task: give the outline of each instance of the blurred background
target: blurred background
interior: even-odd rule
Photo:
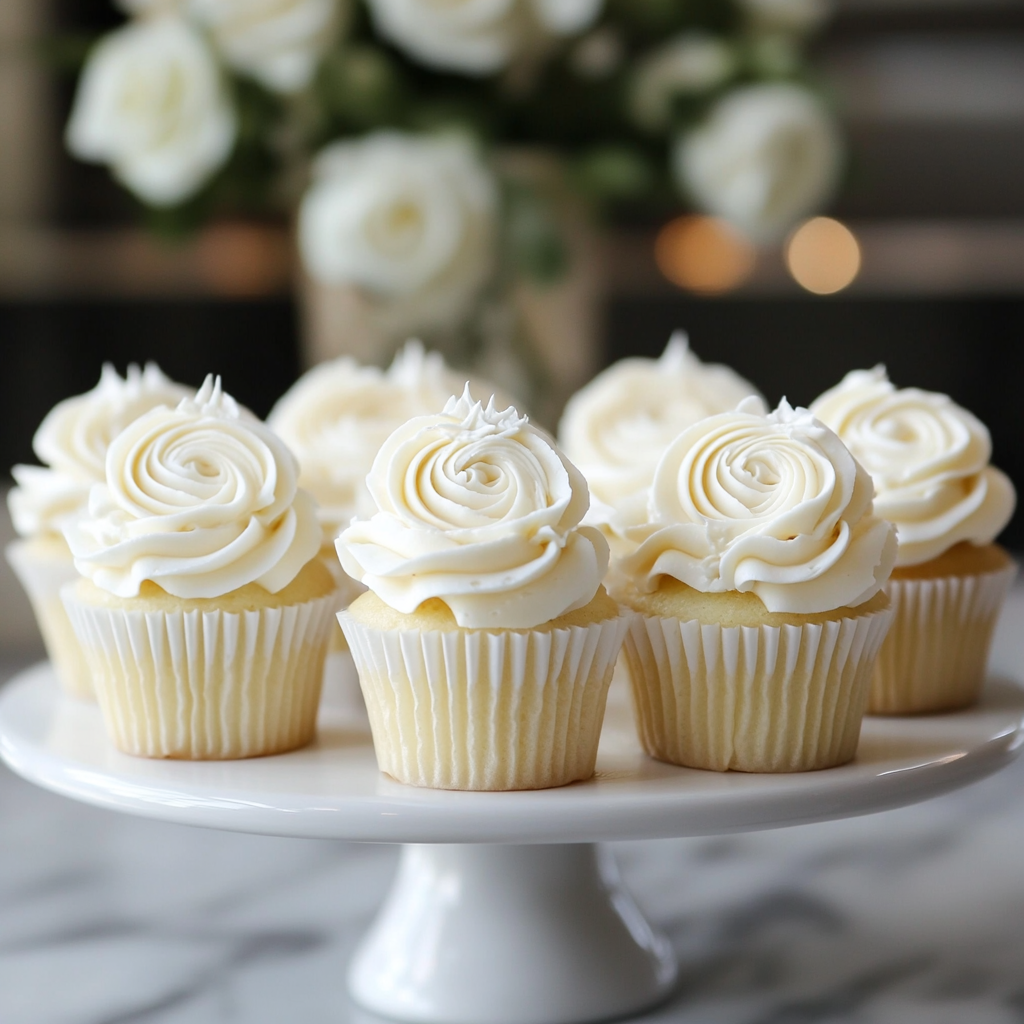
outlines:
[[[811,16],[794,34],[799,55],[773,70],[764,54],[748,61],[735,80],[809,82],[839,125],[845,156],[836,182],[806,214],[826,214],[846,230],[814,236],[738,234],[704,215],[715,199],[692,202],[690,212],[633,200],[610,203],[597,231],[568,226],[569,248],[586,253],[584,281],[566,303],[559,282],[535,287],[533,320],[544,324],[533,353],[564,377],[537,407],[553,423],[561,399],[602,365],[626,355],[658,355],[673,328],[684,328],[702,359],[730,363],[774,401],[808,402],[850,369],[886,362],[894,382],[948,392],[992,428],[996,462],[1024,487],[1024,437],[1018,405],[1024,368],[1024,7],[1014,0],[839,0],[829,8],[804,3]],[[220,203],[175,220],[115,181],[107,166],[74,158],[64,140],[82,66],[96,40],[160,4],[146,0],[5,0],[0,7],[0,193],[0,466],[32,460],[31,437],[42,416],[58,399],[94,386],[101,362],[157,361],[172,378],[197,385],[207,371],[220,372],[233,393],[262,416],[311,359],[346,347],[345,317],[319,300],[294,243],[295,204]],[[559,58],[581,78],[600,76],[617,61],[615,36],[601,21]],[[386,39],[370,53],[414,83],[418,72],[399,41]],[[386,362],[398,341],[397,333],[370,347],[352,329],[353,349],[367,361]],[[475,353],[484,370],[514,385],[517,371],[500,353]],[[334,112],[333,128],[311,130],[315,143],[356,128],[360,116]],[[480,79],[442,72],[436,77],[469,97],[482,96]],[[374,28],[357,10],[342,31],[358,41]],[[731,45],[752,47],[750,31],[721,23]],[[1010,547],[1024,546],[1020,513],[1003,536]],[[696,4],[707,24],[719,26],[721,4]],[[35,634],[15,617],[5,633],[17,639]],[[390,123],[387,110],[363,121],[371,128]],[[607,101],[599,89],[584,102],[599,106]],[[281,108],[291,112],[304,101],[285,97]],[[237,91],[242,118],[255,116]],[[460,349],[448,341],[446,353],[459,363]],[[756,37],[765,54],[776,36]],[[637,188],[658,188],[640,173]],[[607,20],[626,8],[609,5]]]
[[[510,0],[521,20],[500,27],[491,48],[443,47],[401,0],[0,0],[0,493],[11,484],[5,467],[33,461],[32,434],[54,402],[94,387],[102,364],[156,360],[171,378],[197,386],[210,370],[261,417],[312,361],[343,351],[384,366],[408,332],[523,398],[552,427],[563,399],[603,366],[626,355],[657,356],[678,327],[702,359],[729,363],[774,401],[809,402],[849,370],[886,362],[894,382],[949,393],[990,426],[996,462],[1024,489],[1024,2],[1000,0]],[[673,1001],[646,1020],[732,1024],[1012,1024],[1022,1019],[1024,758],[1015,768],[945,798],[869,817],[748,835],[615,845],[629,887],[679,952],[683,978]],[[347,1001],[343,967],[387,890],[395,849],[197,830],[97,809],[47,793],[0,768],[0,1024],[373,1024]],[[376,186],[394,215],[380,231],[397,251],[432,214],[387,189],[402,173],[449,176],[462,248],[397,268],[347,231],[339,189],[372,219]],[[43,653],[23,590],[0,558],[0,683]],[[1017,585],[1000,625],[990,672],[1019,680],[1024,659],[1024,591]],[[434,129],[458,129],[473,145],[441,151],[414,148]],[[405,132],[390,156],[369,158],[361,140],[384,128]],[[1024,513],[1002,535],[1010,549],[1024,551]],[[158,168],[134,158],[162,147],[174,152]],[[356,144],[324,161],[316,155],[339,139]],[[129,37],[142,57],[103,49]],[[0,547],[14,536],[0,501]],[[419,302],[424,292],[452,300],[444,309]],[[109,70],[82,87],[102,53]],[[186,28],[159,27],[187,14]]]

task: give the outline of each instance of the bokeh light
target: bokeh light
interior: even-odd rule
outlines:
[[[803,288],[815,294],[824,295],[836,293],[850,285],[858,275],[861,265],[861,250],[856,238],[847,227],[835,219],[824,217],[816,217],[807,221],[794,232],[786,244],[785,261],[791,275]]]
[[[756,251],[752,243],[725,221],[706,216],[684,216],[672,220],[661,229],[655,243],[655,256],[658,267],[666,278],[681,288],[701,294],[720,294],[738,287],[751,275],[756,261]]]

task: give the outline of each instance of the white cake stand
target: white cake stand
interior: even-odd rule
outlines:
[[[1011,684],[990,683],[980,708],[933,717],[866,719],[856,762],[828,771],[776,776],[702,772],[663,765],[642,755],[622,700],[611,700],[594,780],[555,790],[491,794],[433,791],[404,786],[378,773],[368,736],[336,713],[322,711],[319,741],[296,753],[245,761],[196,763],[141,760],[115,752],[105,736],[97,707],[62,696],[47,664],[18,675],[0,695],[0,755],[16,773],[55,792],[104,807],[180,823],[261,834],[407,844],[394,887],[350,966],[349,987],[358,1004],[385,1016],[431,1024],[570,1024],[607,1019],[643,1009],[668,995],[677,970],[669,944],[650,927],[620,882],[613,862],[597,841],[692,836],[756,830],[863,814],[913,803],[973,782],[1003,767],[1020,751],[1024,693]]]

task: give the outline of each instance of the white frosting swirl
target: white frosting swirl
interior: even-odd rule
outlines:
[[[18,465],[11,470],[18,486],[9,492],[8,501],[15,529],[24,537],[48,532],[58,534],[68,519],[85,511],[91,486],[103,480],[107,449],[115,436],[137,417],[160,405],[174,406],[192,390],[169,380],[155,363],[147,363],[142,371],[134,363],[128,367],[126,376],[123,380],[111,364],[104,364],[99,383],[91,391],[60,401],[43,419],[33,438],[33,450],[47,468]]]
[[[399,612],[412,613],[427,599],[438,598],[448,605],[460,627],[529,629],[591,602],[607,568],[608,546],[598,531],[578,526],[588,506],[587,482],[546,436],[510,407],[502,412],[472,400],[468,386],[460,399],[451,398],[442,413],[410,420],[389,437],[376,458],[367,484],[379,511],[370,520],[357,520],[338,538],[337,549],[343,568]]]
[[[299,483],[314,496],[327,539],[332,541],[357,513],[369,517],[375,510],[366,486],[366,477],[382,444],[395,429],[412,417],[431,414],[464,389],[466,376],[449,369],[439,353],[427,353],[420,341],[410,341],[402,348],[387,371],[344,357],[319,365],[305,374],[276,404],[267,421],[298,457],[301,469]]]
[[[931,560],[961,541],[980,545],[991,543],[1012,517],[1016,499],[1013,485],[1004,473],[989,465],[991,446],[989,430],[974,416],[947,396],[914,388],[897,389],[888,379],[883,365],[870,370],[851,371],[838,385],[821,395],[811,406],[811,412],[836,431],[874,480],[877,513],[897,525],[899,548],[897,565],[912,565]]]
[[[64,531],[79,572],[107,591],[121,597],[136,596],[143,581],[151,581],[176,597],[215,598],[254,582],[273,594],[284,588],[320,548],[320,532],[312,499],[297,486],[298,464],[283,442],[263,424],[242,414],[233,399],[221,390],[220,378],[209,377],[193,399],[183,399],[176,409],[158,407],[136,420],[114,439],[107,453],[105,483],[92,487],[88,515],[69,524]]]
[[[516,58],[542,54],[550,45],[551,37],[574,34],[588,27],[599,15],[604,0],[429,0],[367,0],[378,33],[427,67],[482,77],[500,71]]]
[[[75,478],[41,467],[29,465],[15,465],[11,471],[17,485],[8,492],[8,507],[15,530],[22,537],[36,537],[44,534],[59,535],[63,524],[86,509],[91,485]]]
[[[677,330],[659,359],[631,358],[620,360],[597,376],[569,400],[559,426],[559,442],[570,459],[584,473],[591,491],[592,505],[587,521],[606,527],[614,535],[622,538],[627,528],[646,521],[647,495],[657,466],[668,445],[686,428],[710,415],[732,410],[746,397],[759,395],[755,387],[727,366],[702,363],[689,348],[686,334]]]
[[[763,416],[754,400],[746,400],[737,411],[707,418],[683,432],[662,456],[651,491],[650,524],[641,530],[645,536],[636,553],[623,559],[617,568],[643,590],[656,590],[661,576],[669,575],[703,592],[752,591],[771,612],[812,613],[865,603],[883,586],[891,571],[897,550],[892,525],[872,514],[872,480],[837,437],[805,409],[794,410],[783,400],[776,412]]]

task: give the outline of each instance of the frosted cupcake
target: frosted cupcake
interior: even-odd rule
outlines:
[[[7,546],[6,556],[30,598],[50,660],[64,689],[77,697],[92,698],[94,689],[85,662],[59,596],[61,586],[77,578],[71,553],[62,535],[63,526],[85,511],[91,486],[103,480],[106,451],[113,437],[134,419],[160,404],[176,404],[192,391],[167,379],[155,364],[149,362],[141,372],[136,365],[129,366],[124,380],[109,363],[103,366],[100,381],[92,391],[59,402],[42,421],[33,439],[33,449],[43,466],[17,465],[12,470],[16,485],[7,495],[11,517],[20,539]]]
[[[64,527],[82,579],[62,589],[65,606],[86,657],[109,734],[121,751],[142,756],[193,759],[229,759],[275,753],[301,746],[313,737],[325,650],[335,604],[335,582],[318,558],[320,531],[311,497],[297,487],[298,464],[279,438],[256,420],[244,414],[210,377],[196,395],[173,408],[160,407],[135,420],[113,440],[107,452],[105,482],[92,488],[88,514]]]
[[[725,365],[703,364],[690,350],[684,332],[674,333],[660,359],[630,358],[619,361],[598,375],[569,400],[559,426],[559,444],[587,479],[591,494],[591,508],[586,521],[601,527],[617,555],[630,551],[627,530],[646,521],[647,496],[657,465],[667,446],[686,428],[705,417],[734,409],[741,400],[758,393],[754,386]]]
[[[635,612],[625,643],[642,745],[656,759],[696,768],[758,772],[785,772],[824,768],[848,762],[855,754],[875,658],[891,617],[883,588],[896,556],[895,530],[872,512],[872,482],[836,435],[805,411],[783,404],[766,416],[756,400],[746,400],[735,412],[709,417],[683,432],[667,449],[658,466],[650,494],[650,522],[632,533],[638,549],[615,564],[612,594]]]
[[[1007,476],[989,464],[991,443],[988,431],[978,419],[944,395],[911,388],[897,389],[888,379],[883,366],[853,372],[812,404],[813,412],[837,432],[874,480],[876,511],[896,525],[899,545],[896,566],[887,590],[894,607],[894,624],[878,658],[869,707],[871,713],[888,714],[943,711],[968,706],[977,700],[983,683],[991,639],[1000,609],[1016,570],[1008,554],[993,542],[1014,513],[1015,491]]]
[[[277,403],[268,418],[268,425],[283,438],[300,462],[300,485],[315,497],[323,533],[323,558],[338,580],[339,610],[364,590],[340,570],[333,541],[357,513],[371,516],[374,510],[365,482],[378,450],[392,431],[412,417],[431,413],[443,407],[449,397],[462,391],[466,377],[450,370],[439,353],[427,353],[420,341],[408,341],[386,371],[343,357],[317,366],[306,373]],[[336,705],[349,706],[358,699],[358,686],[343,633],[335,626],[325,672],[325,689]]]
[[[291,448],[300,462],[300,484],[317,500],[319,517],[333,558],[333,541],[355,515],[373,515],[374,507],[365,481],[376,455],[389,434],[412,417],[430,414],[443,407],[450,396],[461,393],[467,377],[451,370],[438,352],[427,352],[419,341],[411,340],[399,351],[387,371],[343,357],[318,365],[306,373],[275,405],[266,422]]]
[[[597,530],[579,525],[589,504],[585,480],[549,439],[512,408],[503,411],[472,401],[468,386],[460,399],[450,398],[442,413],[414,418],[394,432],[380,449],[367,482],[377,511],[369,520],[356,520],[337,540],[338,555],[344,570],[370,588],[339,616],[357,665],[380,768],[403,783],[447,789],[480,790],[534,789],[561,785],[592,776],[607,692],[627,622],[601,586],[608,559],[607,545]]]

